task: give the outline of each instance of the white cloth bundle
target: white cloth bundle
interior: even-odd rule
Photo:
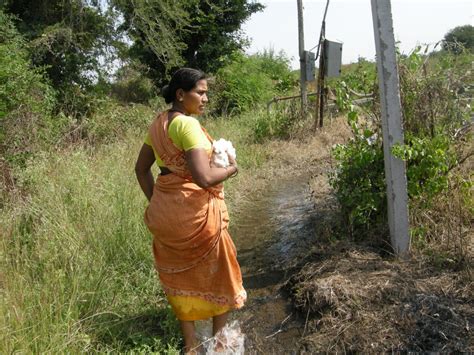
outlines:
[[[229,157],[236,159],[236,152],[231,142],[222,138],[213,142],[213,151],[211,159],[214,165],[218,167],[225,167],[229,166]]]

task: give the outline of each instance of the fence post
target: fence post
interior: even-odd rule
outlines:
[[[371,0],[376,51],[381,107],[383,139],[385,172],[386,177],[389,227],[392,246],[397,256],[404,258],[408,256],[410,244],[408,214],[408,208],[407,185],[405,163],[401,160],[393,156],[391,152],[393,145],[398,143],[403,144],[404,139],[401,121],[401,107],[394,35],[390,0]]]

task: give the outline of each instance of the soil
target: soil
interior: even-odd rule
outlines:
[[[326,352],[386,352],[390,351],[441,352],[474,352],[474,287],[471,273],[472,259],[462,269],[451,265],[437,266],[420,261],[416,256],[403,262],[394,258],[382,238],[376,243],[357,243],[348,239],[336,239],[333,235],[336,226],[341,223],[336,203],[328,183],[328,173],[331,169],[330,146],[347,138],[348,130],[339,124],[334,124],[305,142],[291,143],[275,149],[275,167],[284,160],[284,169],[257,178],[267,180],[252,198],[240,205],[231,229],[238,251],[246,288],[249,298],[246,306],[232,316],[239,320],[246,337],[246,352],[252,354],[300,354]],[[306,157],[295,162],[293,156]]]

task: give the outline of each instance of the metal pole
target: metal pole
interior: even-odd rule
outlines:
[[[398,143],[403,144],[404,138],[401,120],[401,107],[394,35],[390,0],[371,0],[376,51],[381,107],[383,139],[385,172],[386,177],[389,227],[392,246],[397,256],[407,258],[410,246],[408,211],[407,185],[405,163],[392,155],[391,151],[394,144]]]
[[[298,29],[299,45],[300,67],[300,75],[301,109],[303,118],[307,117],[306,116],[307,108],[307,98],[306,79],[305,75],[306,71],[306,60],[304,50],[304,37],[303,14],[303,9],[302,0],[297,0],[298,16]]]

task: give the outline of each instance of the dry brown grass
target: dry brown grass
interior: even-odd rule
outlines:
[[[428,267],[414,259],[408,262],[401,262],[385,259],[369,248],[359,247],[341,241],[336,246],[321,248],[297,274],[291,278],[287,285],[297,308],[306,319],[305,332],[301,341],[303,349],[313,352],[375,352],[398,351],[474,351],[474,345],[471,327],[474,320],[474,291],[473,284],[462,279],[459,274]]]

